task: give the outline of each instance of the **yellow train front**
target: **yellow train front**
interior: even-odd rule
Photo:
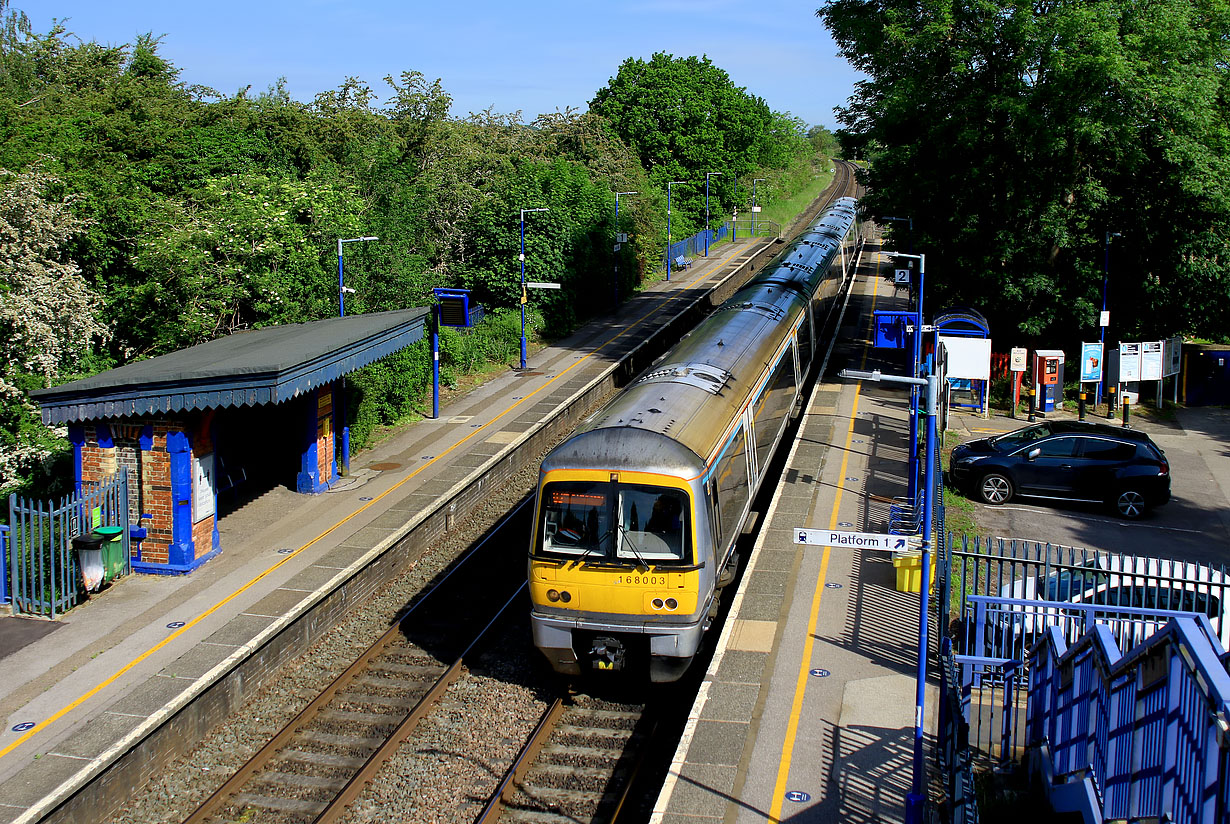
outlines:
[[[534,641],[556,671],[573,676],[592,671],[644,670],[652,681],[674,681],[687,669],[717,611],[721,589],[733,580],[738,561],[735,545],[767,466],[801,397],[802,386],[822,348],[820,341],[844,278],[853,271],[859,241],[853,201],[844,198],[823,215],[771,265],[762,270],[652,367],[548,455],[541,466],[529,566]]]

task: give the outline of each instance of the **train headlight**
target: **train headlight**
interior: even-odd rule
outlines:
[[[549,601],[553,603],[560,600],[560,594],[557,590],[549,589],[546,594]]]
[[[567,591],[562,591],[559,596],[560,600],[564,603],[569,603],[571,600],[571,594]]]
[[[665,605],[668,610],[675,610],[678,606],[678,601],[674,598],[669,598],[665,600]]]
[[[659,610],[663,608],[664,604],[663,600],[659,598],[654,598],[652,601],[652,606],[655,610]]]

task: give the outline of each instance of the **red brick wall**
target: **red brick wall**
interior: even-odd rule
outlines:
[[[333,384],[317,388],[317,467],[321,481],[327,483],[332,480],[332,468],[334,452],[334,436],[332,422]]]
[[[167,563],[169,546],[173,540],[170,459],[166,449],[168,431],[191,431],[194,454],[201,455],[200,449],[212,450],[208,432],[209,416],[200,416],[188,423],[177,420],[152,420],[152,449],[141,452],[138,439],[145,422],[138,424],[112,424],[110,428],[116,446],[106,449],[99,447],[97,427],[91,423],[84,426],[85,443],[82,448],[82,481],[100,481],[114,474],[122,464],[130,467],[130,524],[146,526],[148,537],[140,544],[141,560],[146,563]],[[216,514],[193,524],[193,534],[198,553],[209,552]],[[139,519],[144,512],[152,516],[147,522]]]

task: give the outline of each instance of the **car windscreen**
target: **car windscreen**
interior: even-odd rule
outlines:
[[[602,482],[569,481],[549,483],[543,487],[535,554],[539,556],[618,564],[686,565],[691,563],[691,531],[689,498],[683,490],[648,485]]]
[[[1042,423],[991,438],[989,442],[999,450],[1011,450],[1048,436],[1052,433],[1052,429],[1048,423]]]

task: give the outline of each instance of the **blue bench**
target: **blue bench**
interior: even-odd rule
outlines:
[[[686,268],[692,264],[693,260],[681,254],[674,259],[674,264],[677,269],[681,269]]]

